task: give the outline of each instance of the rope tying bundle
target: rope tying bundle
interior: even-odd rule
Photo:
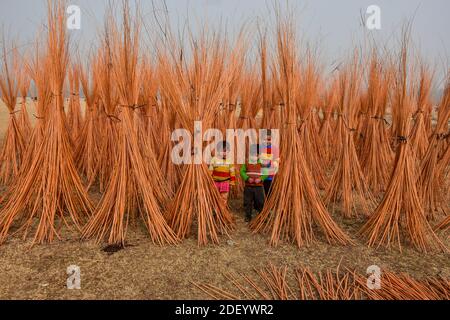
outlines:
[[[148,104],[137,105],[139,104],[135,104],[133,105],[118,105],[121,107],[125,108],[129,108],[133,110],[134,112],[134,110],[142,108],[146,106]]]
[[[106,117],[112,120],[115,120],[117,122],[121,122],[121,121],[117,116],[110,114],[106,113]]]
[[[373,116],[370,118],[377,120],[381,120],[385,122],[386,124],[390,124],[389,123],[383,116]]]

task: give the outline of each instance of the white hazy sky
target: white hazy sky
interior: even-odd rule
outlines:
[[[450,46],[450,20],[448,16],[450,9],[450,1],[446,0],[305,0],[290,0],[289,3],[296,8],[300,33],[313,42],[320,42],[321,51],[328,61],[341,57],[356,43],[361,43],[368,34],[383,42],[389,39],[398,39],[403,22],[414,17],[413,28],[413,40],[423,56],[430,62],[438,65],[444,75],[444,70],[449,68]],[[274,0],[165,0],[173,23],[179,21],[184,22],[189,15],[191,22],[200,21],[216,22],[220,20],[227,24],[227,29],[231,33],[244,22],[255,22],[258,16],[261,21],[267,21]],[[46,8],[46,0],[0,0],[0,26],[5,29],[8,37],[21,38],[20,42],[25,44],[33,40],[36,32],[45,20]],[[79,5],[82,10],[82,28],[78,31],[72,31],[72,38],[83,48],[90,46],[102,24],[102,19],[108,0],[68,0],[67,3]],[[380,31],[364,32],[360,25],[360,16],[368,6],[375,4],[381,8],[381,19],[382,27]],[[140,0],[141,14],[148,19],[152,20],[152,0],[144,0]],[[160,7],[161,0],[153,0]],[[120,7],[120,1],[116,1],[116,7]],[[280,0],[281,4],[287,2]]]

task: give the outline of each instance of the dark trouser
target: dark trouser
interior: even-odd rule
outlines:
[[[268,197],[271,191],[272,180],[269,180],[267,179],[263,181],[264,187],[264,189],[266,197]]]
[[[246,217],[251,218],[253,209],[257,210],[259,214],[263,208],[264,204],[265,197],[264,192],[264,188],[261,186],[245,186],[244,191],[244,208]]]

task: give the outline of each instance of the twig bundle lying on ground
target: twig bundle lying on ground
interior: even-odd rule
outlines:
[[[368,286],[368,276],[349,270],[340,270],[339,266],[334,270],[328,269],[314,273],[307,267],[298,267],[293,270],[294,280],[289,276],[287,267],[277,267],[271,265],[268,267],[254,270],[256,278],[246,274],[237,274],[229,273],[224,275],[233,290],[220,288],[210,284],[194,282],[192,284],[212,299],[223,300],[323,300],[447,300],[450,296],[450,280],[442,277],[429,277],[421,280],[415,279],[406,274],[398,274],[387,271],[380,274],[380,288],[372,288]]]

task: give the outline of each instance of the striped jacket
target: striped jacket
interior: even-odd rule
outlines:
[[[212,173],[213,180],[216,182],[221,182],[230,181],[233,186],[235,182],[235,168],[233,163],[229,160],[216,157],[213,157],[210,162],[209,169]]]
[[[274,176],[278,171],[279,165],[279,153],[278,149],[273,147],[269,145],[264,149],[263,149],[261,153],[260,158],[262,165],[262,170],[263,174],[268,176],[267,180],[272,180]]]

